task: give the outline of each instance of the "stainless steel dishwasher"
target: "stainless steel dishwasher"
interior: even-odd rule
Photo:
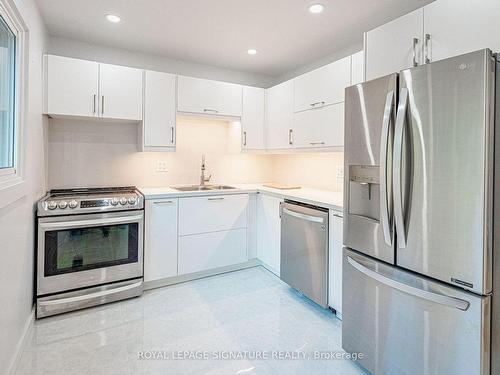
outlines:
[[[328,281],[328,210],[326,209],[286,200],[281,206],[281,253],[280,274],[282,280],[321,306],[327,308]]]

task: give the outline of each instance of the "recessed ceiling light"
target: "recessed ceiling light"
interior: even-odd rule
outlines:
[[[255,49],[248,49],[247,53],[250,55],[255,55],[257,54],[257,50]]]
[[[317,14],[323,12],[324,8],[324,5],[320,4],[314,4],[309,7],[309,12],[315,14]]]
[[[111,14],[107,14],[109,15],[106,15],[106,19],[110,22],[115,23],[117,23],[121,21],[121,18],[119,16]]]

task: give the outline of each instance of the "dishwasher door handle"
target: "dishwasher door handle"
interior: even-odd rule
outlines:
[[[319,223],[323,224],[325,222],[324,218],[309,215],[290,210],[286,208],[282,209],[283,214],[285,214],[301,219],[312,222]]]

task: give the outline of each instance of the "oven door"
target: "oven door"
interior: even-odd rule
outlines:
[[[143,277],[143,211],[129,211],[123,212],[39,218],[38,225],[37,290],[38,296],[134,278]]]

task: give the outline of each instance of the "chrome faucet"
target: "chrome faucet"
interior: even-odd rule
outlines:
[[[205,178],[205,154],[202,154],[201,171],[200,182],[200,186],[205,186],[205,182],[209,182],[212,176],[211,174],[207,177],[209,178]]]

